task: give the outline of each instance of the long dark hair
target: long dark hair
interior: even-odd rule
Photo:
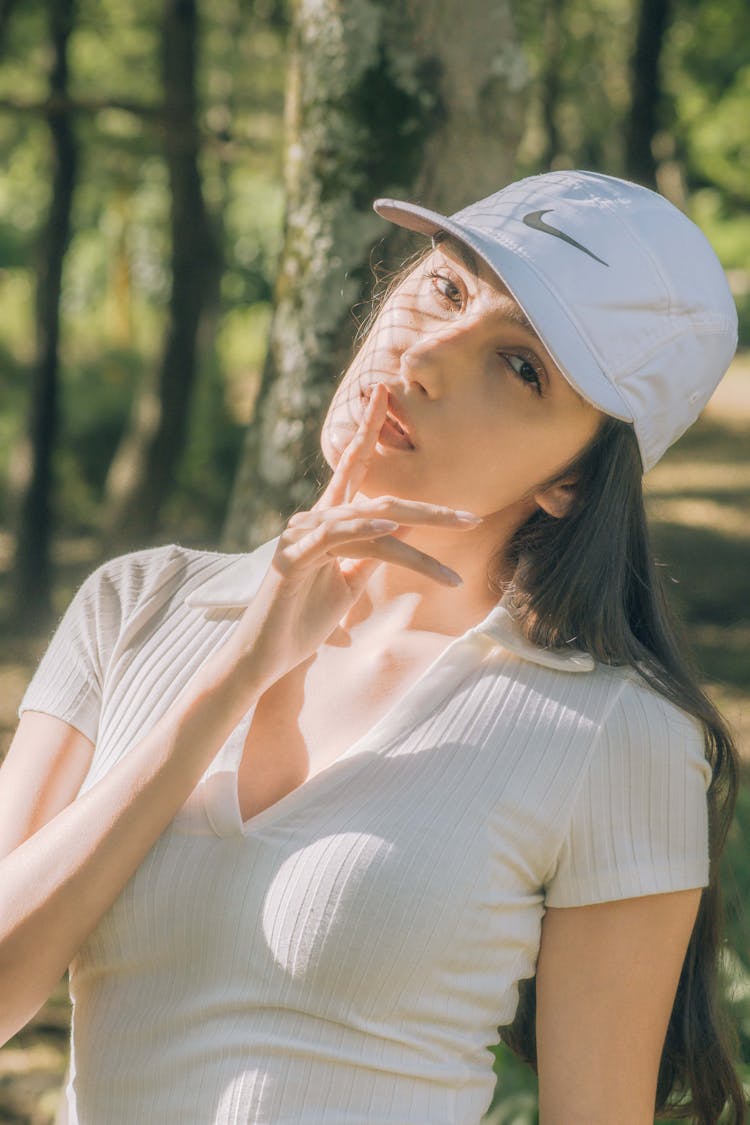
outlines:
[[[738,753],[725,721],[700,687],[686,641],[667,604],[662,581],[653,560],[643,499],[641,459],[632,426],[608,417],[586,449],[547,484],[576,477],[572,503],[564,518],[554,518],[539,509],[515,534],[508,549],[515,566],[512,595],[514,610],[528,639],[539,645],[559,647],[571,642],[605,664],[629,664],[657,691],[701,722],[713,775],[707,794],[709,814],[709,884],[702,891],[697,917],[688,945],[665,1038],[657,1081],[656,1114],[668,1119],[694,1118],[700,1125],[715,1125],[727,1102],[733,1107],[737,1124],[745,1121],[743,1090],[732,1060],[737,1055],[738,1041],[720,993],[720,964],[723,940],[724,912],[719,875],[719,862],[735,809],[739,782]],[[535,1013],[535,977],[521,983],[515,1021],[500,1031],[501,1039],[536,1070]],[[669,1105],[668,1100],[674,1092],[682,1098],[690,1091],[693,1100]]]
[[[667,1119],[692,1119],[699,1125],[715,1125],[727,1104],[734,1110],[736,1125],[745,1123],[745,1096],[733,1061],[738,1055],[738,1037],[721,992],[721,964],[726,916],[719,878],[719,863],[736,806],[740,775],[739,756],[728,726],[701,687],[686,641],[668,606],[661,577],[653,561],[642,489],[642,462],[632,426],[608,416],[583,451],[545,484],[573,480],[572,501],[565,516],[556,518],[538,509],[490,563],[489,583],[500,594],[507,591],[508,562],[515,566],[511,594],[519,623],[530,641],[545,647],[562,647],[572,642],[602,663],[632,666],[648,684],[701,723],[713,776],[707,794],[709,821],[709,884],[701,892],[699,909],[687,949],[664,1042],[658,1074],[655,1113]],[[519,1001],[513,1023],[499,1029],[501,1040],[536,1072],[536,978],[519,981]],[[431,253],[430,245],[408,258],[374,297],[354,344],[367,335],[385,301],[411,270]]]

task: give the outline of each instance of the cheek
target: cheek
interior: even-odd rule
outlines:
[[[520,396],[511,390],[503,393],[490,409],[487,400],[478,403],[460,426],[453,426],[451,435],[443,442],[441,459],[445,473],[458,475],[463,482],[515,494],[533,486],[558,470],[579,452],[596,431],[598,423],[597,412],[568,409],[548,409],[549,405],[532,398],[531,393],[522,391]]]
[[[332,404],[324,421],[321,431],[320,442],[321,450],[330,467],[335,468],[343,452],[357,430],[358,420],[354,415],[351,403],[344,398]]]
[[[394,374],[398,371],[401,355],[422,338],[430,323],[420,295],[405,288],[393,294],[380,313],[354,362],[361,361],[368,368],[375,367]]]
[[[532,423],[518,429],[518,439],[513,444],[515,462],[528,487],[532,488],[561,470],[579,455],[597,431],[601,416],[599,412],[587,406],[581,411],[576,403],[544,414],[540,412]]]

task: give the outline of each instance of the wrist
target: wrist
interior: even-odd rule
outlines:
[[[250,647],[237,641],[234,634],[222,647],[217,654],[227,676],[243,693],[260,694],[283,676],[288,669],[278,667],[278,662],[255,646]]]

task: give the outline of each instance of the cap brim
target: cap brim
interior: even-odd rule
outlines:
[[[377,198],[372,205],[377,214],[399,226],[430,236],[441,230],[447,231],[474,250],[507,287],[528,318],[537,334],[572,387],[594,407],[627,422],[634,422],[632,410],[602,369],[601,365],[545,278],[538,273],[528,258],[495,238],[490,242],[482,232],[419,205],[387,198]]]

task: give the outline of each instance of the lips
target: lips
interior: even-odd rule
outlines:
[[[411,425],[403,410],[397,403],[390,389],[388,392],[388,402],[386,414],[386,419],[393,427],[396,432],[402,434],[409,443],[412,448],[414,448]],[[372,386],[370,385],[361,393],[365,403],[369,402],[372,391]]]

